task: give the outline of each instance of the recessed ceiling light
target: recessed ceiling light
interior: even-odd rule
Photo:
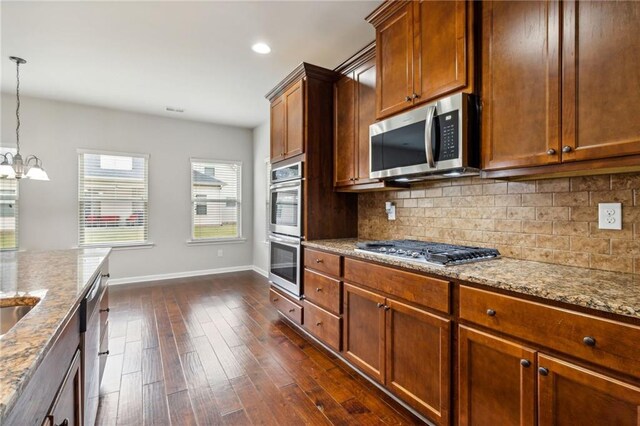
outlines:
[[[171,107],[168,106],[164,109],[166,109],[166,111],[170,112],[183,113],[184,111],[185,110],[181,108]]]
[[[259,43],[253,44],[252,49],[253,51],[260,54],[267,54],[271,52],[271,48],[265,43]]]

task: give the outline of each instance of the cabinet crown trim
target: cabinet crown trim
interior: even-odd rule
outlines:
[[[406,0],[387,0],[383,3],[364,19],[375,27],[376,27],[383,22],[394,13],[404,7],[409,2]]]
[[[376,44],[375,40],[374,40],[353,55],[335,68],[334,71],[341,74],[347,74],[351,72],[363,64],[370,60],[374,58],[376,54],[375,48]]]
[[[294,83],[305,77],[308,77],[329,82],[333,82],[338,79],[339,75],[331,70],[307,63],[303,62],[298,66],[286,77],[280,82],[270,91],[265,96],[270,102],[280,95]]]

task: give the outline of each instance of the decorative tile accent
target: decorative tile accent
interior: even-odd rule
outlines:
[[[376,192],[359,194],[359,238],[364,239],[393,239],[411,236],[417,239],[451,243],[497,247],[504,256],[567,265],[573,265],[611,271],[640,273],[640,173],[615,174],[518,182],[508,182],[490,179],[470,178],[428,182],[409,189],[392,192]],[[623,230],[598,230],[598,202],[621,202],[623,206]],[[398,206],[398,221],[387,221],[384,209],[384,201],[395,201]],[[404,221],[408,217],[425,221]]]

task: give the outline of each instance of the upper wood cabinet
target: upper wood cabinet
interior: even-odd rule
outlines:
[[[597,168],[637,166],[639,160],[627,157],[640,154],[640,104],[630,94],[640,92],[640,39],[637,35],[637,18],[640,14],[640,2],[580,2],[566,1],[513,2],[491,1],[482,2],[482,29],[483,169],[489,171],[516,170],[488,173],[486,177],[501,177],[590,170]]]
[[[381,118],[391,115],[420,103],[434,99],[455,91],[473,92],[473,3],[462,0],[454,1],[387,1],[366,18],[376,29],[377,82],[376,87],[376,117]]]
[[[507,1],[495,1],[482,3],[483,13],[483,71],[482,75],[483,121],[483,169],[490,169],[542,165],[560,162],[560,120],[559,35],[558,3],[541,1],[529,2]]]
[[[372,43],[342,65],[336,70],[343,75],[334,85],[334,165],[334,185],[338,191],[353,191],[377,189],[385,188],[385,184],[379,180],[370,178],[369,147],[369,126],[375,122],[375,88],[376,80],[375,43]]]
[[[271,102],[271,161],[275,162],[295,156],[304,152],[304,80],[302,79],[296,82],[283,93]]]
[[[638,33],[640,14],[640,2],[634,1],[613,2],[563,1],[563,35],[562,66],[563,89],[562,93],[563,119],[562,160],[567,161],[598,159],[640,154],[640,103],[637,99],[640,89],[640,37]]]

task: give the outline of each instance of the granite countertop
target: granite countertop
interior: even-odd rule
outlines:
[[[606,312],[640,318],[640,276],[575,267],[506,258],[448,267],[441,267],[398,259],[383,257],[372,254],[354,251],[358,240],[352,239],[305,241],[303,245],[310,248],[316,248],[351,257],[360,258],[450,278],[488,286],[500,289],[580,306]]]
[[[33,309],[5,334],[0,337],[0,424],[16,402],[18,397],[33,375],[76,307],[80,304],[82,297],[96,272],[101,266],[110,253],[110,249],[81,249],[32,252],[14,252],[0,253],[0,307],[15,300],[20,304],[30,305],[37,301]]]

